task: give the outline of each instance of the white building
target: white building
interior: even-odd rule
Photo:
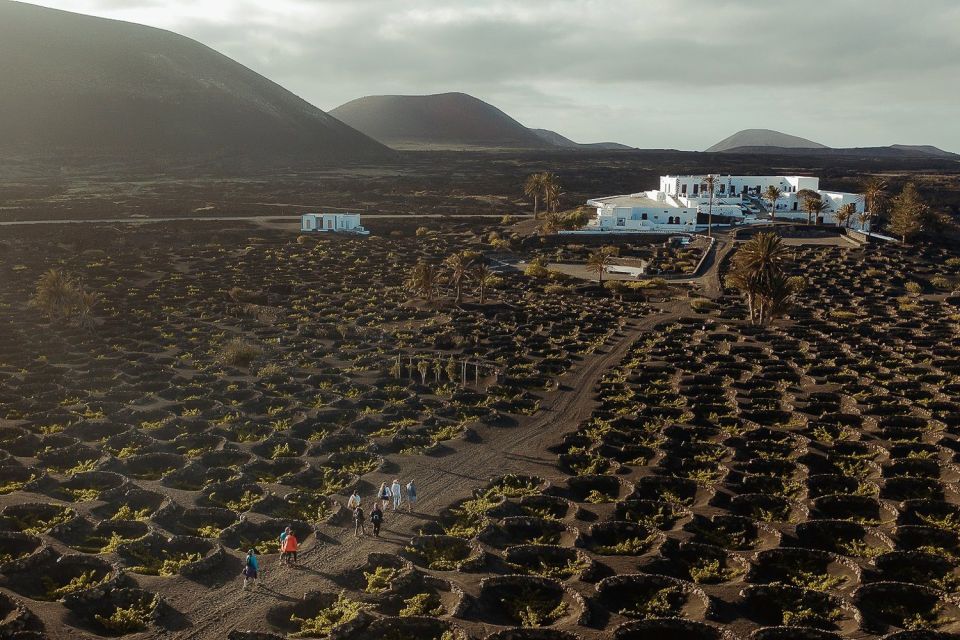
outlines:
[[[369,231],[361,225],[359,214],[347,214],[336,213],[332,214],[302,214],[301,219],[301,232],[325,232],[348,233],[368,235]]]
[[[596,216],[583,231],[588,232],[656,232],[665,233],[697,230],[698,214],[706,215],[710,209],[710,195],[703,176],[668,176],[660,177],[660,189],[632,194],[591,199],[586,203],[597,210]],[[713,215],[731,218],[738,222],[765,219],[770,204],[762,198],[770,186],[777,186],[782,194],[777,203],[777,219],[806,221],[807,215],[798,196],[799,191],[809,190],[819,194],[826,207],[817,221],[824,224],[836,224],[834,213],[844,204],[853,203],[858,214],[864,210],[863,198],[858,194],[819,190],[819,178],[799,176],[715,176],[712,209]],[[848,223],[849,227],[860,228],[860,223],[856,213]]]

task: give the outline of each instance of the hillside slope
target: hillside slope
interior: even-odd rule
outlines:
[[[349,102],[330,111],[331,115],[380,142],[394,148],[475,148],[534,149],[554,146],[496,107],[465,93],[444,93],[431,95],[387,95],[363,97]]]
[[[163,30],[118,21],[92,17],[5,0],[0,3],[0,152],[45,155],[89,154],[99,156],[122,156],[133,154],[228,156],[235,153],[258,156],[298,154],[319,160],[387,155],[390,151],[264,77],[194,40]]]
[[[748,129],[737,132],[707,149],[706,152],[723,152],[745,147],[755,148],[760,147],[820,149],[828,149],[826,146],[806,139],[772,130],[764,129]]]

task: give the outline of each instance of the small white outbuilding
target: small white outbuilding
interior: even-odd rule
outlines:
[[[324,214],[310,214],[301,215],[301,232],[318,232],[349,233],[363,235],[368,235],[369,231],[362,226],[359,214],[342,213]]]

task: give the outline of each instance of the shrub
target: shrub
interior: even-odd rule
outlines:
[[[154,597],[153,601],[146,603],[135,603],[128,607],[124,608],[117,607],[112,614],[108,617],[97,614],[94,619],[108,631],[121,635],[145,630],[149,625],[152,615],[158,604],[158,598]]]
[[[65,585],[59,587],[49,577],[44,577],[42,581],[47,592],[47,596],[52,600],[57,600],[69,594],[91,588],[104,583],[109,579],[109,574],[98,580],[94,570],[90,570],[79,575],[73,578]]]
[[[342,625],[355,619],[364,611],[372,607],[372,605],[351,600],[341,593],[333,604],[322,610],[314,617],[306,619],[300,618],[294,614],[290,617],[291,622],[298,623],[301,630],[292,637],[325,637],[336,627]]]
[[[404,605],[399,612],[399,616],[403,617],[412,616],[441,616],[446,613],[439,598],[436,594],[426,593],[421,593],[404,600]]]
[[[52,321],[60,319],[69,321],[81,327],[88,328],[94,324],[92,313],[97,301],[97,294],[87,291],[75,280],[70,276],[59,270],[51,269],[38,280],[34,294],[30,302],[31,306],[38,309]]]
[[[399,572],[397,569],[389,567],[376,567],[373,573],[363,572],[368,584],[365,589],[365,593],[378,594],[387,591],[391,586],[392,582],[397,576]]]
[[[545,259],[541,257],[534,257],[528,264],[525,270],[525,274],[530,277],[540,279],[548,277],[549,273],[546,265],[547,263]]]
[[[921,293],[923,289],[922,285],[920,283],[911,281],[906,284],[905,288],[907,292],[912,294],[917,295]]]
[[[502,598],[500,602],[510,617],[524,627],[539,627],[549,625],[564,615],[568,608],[566,603],[559,601],[557,597],[526,586],[517,593],[513,594],[509,597]]]
[[[218,362],[224,365],[246,368],[250,366],[254,360],[262,354],[262,350],[257,346],[250,343],[240,338],[234,338],[229,341],[222,347],[218,357]]]
[[[416,237],[424,237],[428,235],[430,233],[428,228],[422,226],[417,228],[415,233]]]

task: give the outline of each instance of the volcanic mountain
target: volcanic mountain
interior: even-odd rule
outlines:
[[[705,152],[727,152],[741,148],[771,147],[781,149],[829,149],[827,146],[802,138],[767,129],[748,129],[740,131],[708,148]]]
[[[330,114],[371,137],[395,149],[566,149],[575,150],[592,149],[605,150],[630,148],[613,143],[579,144],[555,132],[543,129],[530,129],[496,107],[468,94],[454,92],[431,95],[384,95],[359,98],[333,109]]]
[[[327,161],[388,155],[389,150],[264,77],[204,45],[174,33],[140,25],[82,15],[5,0],[0,2],[0,153],[58,156],[126,157],[132,155],[184,156],[193,158],[228,157],[238,153],[258,158],[295,156]]]

